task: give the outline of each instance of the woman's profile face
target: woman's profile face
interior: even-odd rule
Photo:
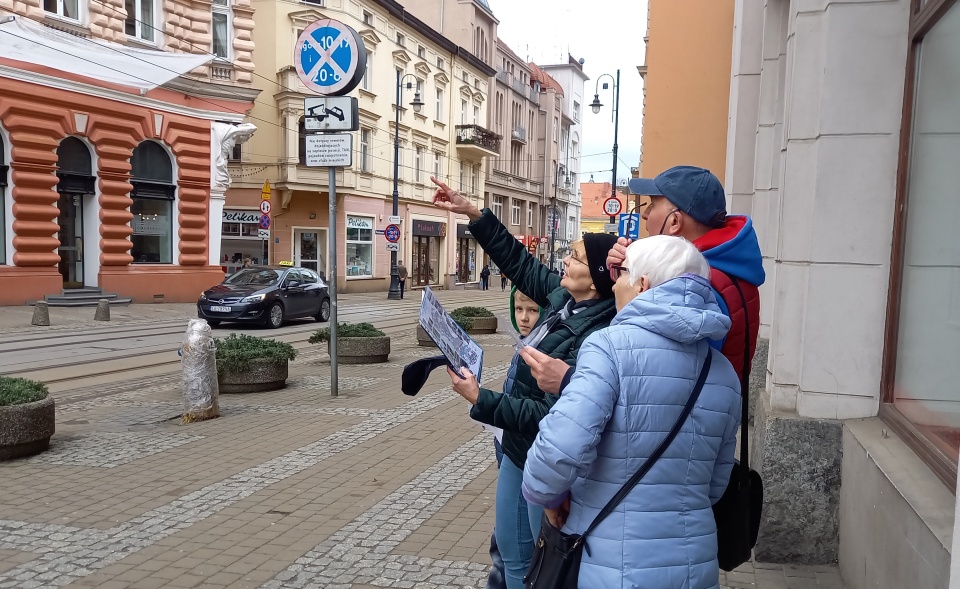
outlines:
[[[577,300],[583,300],[591,298],[596,295],[596,291],[593,287],[593,282],[582,243],[574,244],[571,253],[563,259],[565,271],[560,284]]]

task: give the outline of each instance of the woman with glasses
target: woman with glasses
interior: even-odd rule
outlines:
[[[471,415],[475,420],[503,429],[503,459],[499,471],[496,501],[496,539],[504,564],[508,589],[520,589],[532,555],[533,538],[539,533],[542,509],[528,509],[520,489],[525,458],[539,430],[539,423],[559,397],[563,381],[571,372],[581,345],[590,334],[609,325],[616,312],[612,291],[613,281],[604,263],[607,255],[617,236],[606,234],[587,234],[572,246],[573,253],[564,258],[565,274],[562,278],[532,256],[520,242],[509,232],[489,209],[480,210],[454,190],[432,177],[438,188],[434,196],[436,207],[469,217],[468,229],[493,262],[516,288],[534,300],[542,309],[538,323],[523,341],[543,354],[532,366],[518,356],[514,360],[503,393],[480,387],[475,377],[469,374],[463,379],[450,370],[453,388],[473,405]]]
[[[522,489],[528,504],[543,506],[549,524],[571,534],[583,534],[600,512],[662,442],[682,414],[702,370],[706,370],[706,381],[675,439],[614,510],[586,536],[579,574],[579,587],[594,588],[719,589],[716,528],[712,507],[726,490],[732,467],[741,412],[740,381],[731,363],[720,353],[708,354],[712,344],[725,338],[731,323],[719,306],[709,282],[710,267],[694,245],[679,236],[652,236],[629,245],[623,264],[610,266],[617,280],[613,288],[617,313],[609,327],[590,336],[581,348],[575,373],[540,426],[540,432],[526,460]]]

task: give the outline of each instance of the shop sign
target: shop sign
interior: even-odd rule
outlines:
[[[347,228],[368,229],[373,229],[373,218],[368,217],[347,216]]]
[[[418,220],[413,220],[412,235],[417,236],[440,237],[445,237],[446,233],[446,224],[441,222],[426,221]]]
[[[229,210],[224,210],[222,214],[222,222],[245,223],[259,223],[261,214],[259,211]]]
[[[472,239],[474,238],[472,234],[468,229],[468,225],[464,224],[457,224],[457,237],[461,239]]]
[[[134,235],[143,235],[162,236],[167,234],[170,226],[169,222],[166,216],[156,215],[136,215],[131,223]]]

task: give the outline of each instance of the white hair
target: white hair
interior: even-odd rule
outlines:
[[[645,274],[650,281],[651,288],[684,274],[693,274],[709,279],[710,269],[708,262],[692,243],[681,237],[662,235],[655,235],[634,242],[626,249],[626,258],[623,265],[628,271],[630,284],[634,285]]]

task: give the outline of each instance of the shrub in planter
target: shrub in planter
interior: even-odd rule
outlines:
[[[232,334],[226,338],[217,340],[216,351],[219,392],[226,393],[262,392],[283,388],[288,377],[288,362],[296,358],[296,350],[288,343],[241,334]]]
[[[337,356],[339,362],[345,364],[362,364],[387,362],[390,351],[390,338],[386,334],[369,323],[339,323],[337,333],[337,341],[338,345]],[[329,352],[330,328],[323,328],[315,332],[308,341],[313,344],[327,342]]]
[[[20,378],[0,377],[0,461],[27,456],[43,451],[49,447],[49,441],[55,430],[55,408],[53,398],[49,397],[47,389],[43,383]]]
[[[451,317],[466,331],[471,334],[484,334],[495,333],[498,325],[497,319],[492,312],[483,307],[464,306],[456,309],[450,313]]]

